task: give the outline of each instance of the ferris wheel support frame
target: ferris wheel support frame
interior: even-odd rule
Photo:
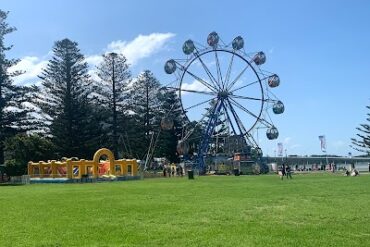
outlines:
[[[204,174],[206,172],[205,161],[206,160],[204,160],[208,150],[209,142],[216,126],[217,120],[223,104],[222,100],[216,103],[207,124],[206,130],[203,134],[201,143],[198,150],[198,169],[200,174]]]

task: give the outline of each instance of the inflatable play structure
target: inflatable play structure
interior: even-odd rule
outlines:
[[[129,176],[136,177],[138,174],[138,165],[136,160],[129,160],[125,159],[115,160],[113,153],[109,149],[103,148],[97,151],[94,155],[93,160],[85,160],[83,159],[79,160],[67,159],[60,161],[53,160],[46,162],[40,161],[35,163],[30,161],[28,164],[28,175],[32,178],[53,178],[80,179],[84,177],[96,178],[113,177],[125,177]],[[105,156],[106,160],[100,160]]]

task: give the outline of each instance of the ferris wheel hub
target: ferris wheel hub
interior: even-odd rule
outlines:
[[[221,99],[226,99],[230,93],[226,90],[222,90],[218,92],[218,98]]]

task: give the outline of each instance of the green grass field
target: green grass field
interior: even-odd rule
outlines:
[[[282,181],[275,175],[251,176],[240,176],[196,177],[194,181],[186,178],[167,178],[120,182],[87,184],[49,184],[18,186],[0,186],[0,246],[232,246],[370,246],[370,176],[350,177],[326,174],[297,175],[290,181]]]

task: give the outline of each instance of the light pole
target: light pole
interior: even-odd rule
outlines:
[[[285,153],[286,163],[287,161],[287,149],[285,149]]]

